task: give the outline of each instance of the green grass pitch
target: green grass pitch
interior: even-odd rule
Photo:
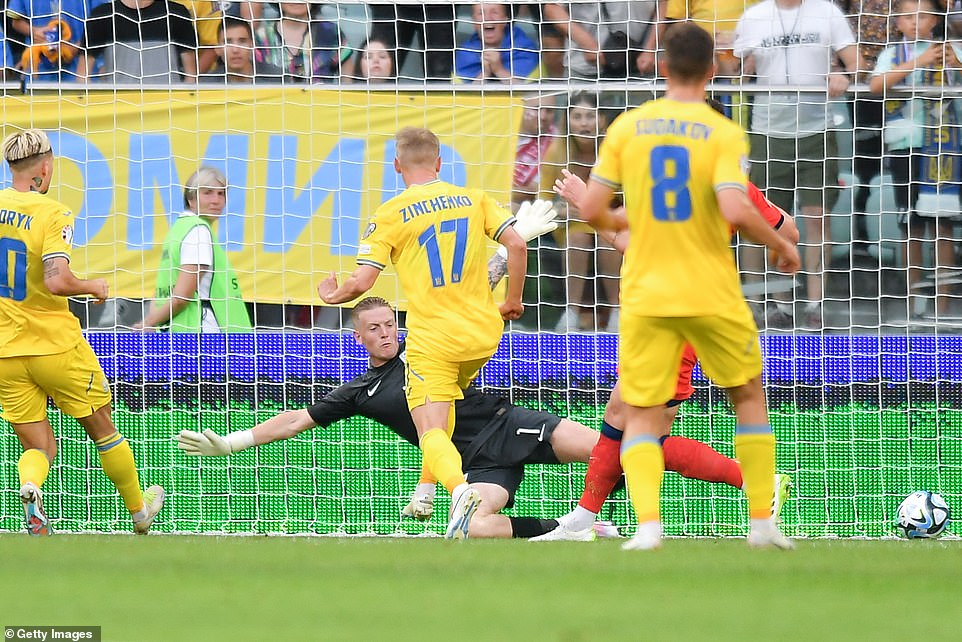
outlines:
[[[658,552],[622,552],[618,542],[536,544],[524,541],[484,541],[449,542],[435,538],[333,538],[57,535],[42,540],[11,533],[0,537],[0,626],[25,625],[102,626],[103,640],[131,641],[300,640],[560,640],[870,640],[953,639],[958,635],[959,588],[962,576],[962,541],[915,541],[801,540],[794,552],[748,550],[743,539],[668,539]]]

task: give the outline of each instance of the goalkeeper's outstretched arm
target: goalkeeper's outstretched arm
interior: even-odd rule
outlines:
[[[226,456],[256,446],[288,439],[317,426],[306,409],[284,412],[248,430],[234,432],[222,437],[209,429],[202,432],[183,430],[177,435],[178,447],[190,456]]]

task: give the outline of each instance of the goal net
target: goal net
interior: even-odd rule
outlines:
[[[91,45],[88,81],[43,71],[54,56],[16,31],[6,34],[10,67],[36,60],[31,74],[8,73],[2,100],[3,134],[34,126],[48,132],[57,159],[51,196],[76,212],[72,269],[80,275],[108,279],[112,299],[102,306],[71,301],[113,386],[115,423],[132,444],[143,484],[163,484],[171,497],[155,528],[165,533],[414,534],[442,532],[448,497],[440,492],[434,520],[424,525],[399,518],[419,476],[420,454],[385,427],[359,417],[226,458],[189,458],[174,447],[177,431],[211,429],[221,434],[248,428],[284,410],[303,408],[367,369],[367,356],[351,335],[349,310],[321,306],[315,286],[331,272],[350,274],[363,229],[375,208],[404,189],[394,166],[394,133],[403,126],[429,127],[441,140],[441,180],[483,188],[509,209],[536,197],[555,199],[550,186],[564,168],[586,178],[607,124],[625,110],[664,94],[665,84],[642,54],[661,41],[653,2],[567,3],[567,18],[515,2],[513,55],[482,63],[486,27],[503,22],[496,13],[473,21],[473,4],[426,1],[416,6],[351,2],[308,4],[305,16],[285,16],[272,3],[236,3],[222,12],[190,2],[202,73],[197,84],[183,83],[185,48],[179,42]],[[827,129],[806,148],[799,137],[752,136],[753,179],[764,174],[770,198],[796,217],[805,265],[795,280],[776,273],[748,242],[734,241],[745,291],[762,332],[766,387],[777,444],[777,470],[793,477],[792,495],[781,516],[788,535],[890,537],[897,503],[914,490],[932,490],[962,511],[962,308],[957,294],[960,157],[956,71],[926,75],[918,88],[899,83],[882,98],[868,93],[869,74],[834,98],[805,85],[789,62],[787,78],[762,84],[739,68],[709,85],[728,116],[754,130],[760,105],[822,108]],[[485,391],[598,428],[616,375],[619,257],[559,199],[560,229],[530,244],[524,318],[507,326],[501,348],[477,382]],[[133,330],[155,297],[165,235],[184,208],[184,183],[200,166],[217,167],[228,179],[227,202],[213,237],[229,258],[256,331],[245,335],[142,333]],[[80,426],[50,406],[50,419],[61,446],[44,487],[45,506],[58,531],[128,532],[129,518]],[[738,535],[747,530],[747,507],[742,490],[666,473],[662,509],[668,535]],[[585,464],[529,466],[510,514],[548,518],[570,511],[581,494]],[[722,392],[696,372],[696,394],[682,406],[673,433],[699,440],[732,457],[734,418]],[[22,530],[16,463],[22,448],[8,424],[0,420],[0,531]],[[926,135],[904,164],[883,133],[915,100],[927,113],[918,123]],[[390,267],[372,292],[398,306],[402,327],[407,302]],[[630,530],[634,518],[623,490],[617,490],[600,515]],[[285,55],[282,23],[307,26],[302,42],[314,55]],[[736,17],[715,30],[720,63],[732,58]],[[899,179],[907,172],[925,204],[902,205]],[[11,290],[15,261],[0,252],[0,297]],[[392,69],[382,83],[373,43],[381,37]],[[853,38],[884,48],[902,37],[894,32],[868,42],[852,18]],[[823,174],[815,186],[778,183],[786,173],[801,182],[804,168]],[[254,83],[242,82],[244,62],[228,61],[232,50],[248,51]],[[774,23],[781,53],[792,49],[791,24]],[[231,41],[230,29],[249,34],[251,45]],[[800,154],[787,171],[779,154]],[[9,187],[10,173],[4,163],[0,183]],[[91,7],[87,25],[105,10]]]

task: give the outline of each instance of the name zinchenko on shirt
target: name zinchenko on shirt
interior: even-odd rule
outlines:
[[[400,209],[399,212],[402,216],[402,221],[405,223],[421,215],[427,214],[443,210],[453,209],[472,206],[472,200],[467,195],[456,195],[452,196],[439,196],[435,198],[417,202]]]
[[[661,118],[655,119],[641,119],[636,121],[636,135],[672,135],[689,138],[696,140],[707,140],[713,132],[713,128],[699,122]]]

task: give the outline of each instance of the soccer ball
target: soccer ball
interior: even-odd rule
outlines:
[[[935,538],[942,534],[948,524],[950,511],[948,506],[940,495],[926,491],[916,491],[910,495],[899,505],[897,513],[897,526],[900,533],[908,538]]]

